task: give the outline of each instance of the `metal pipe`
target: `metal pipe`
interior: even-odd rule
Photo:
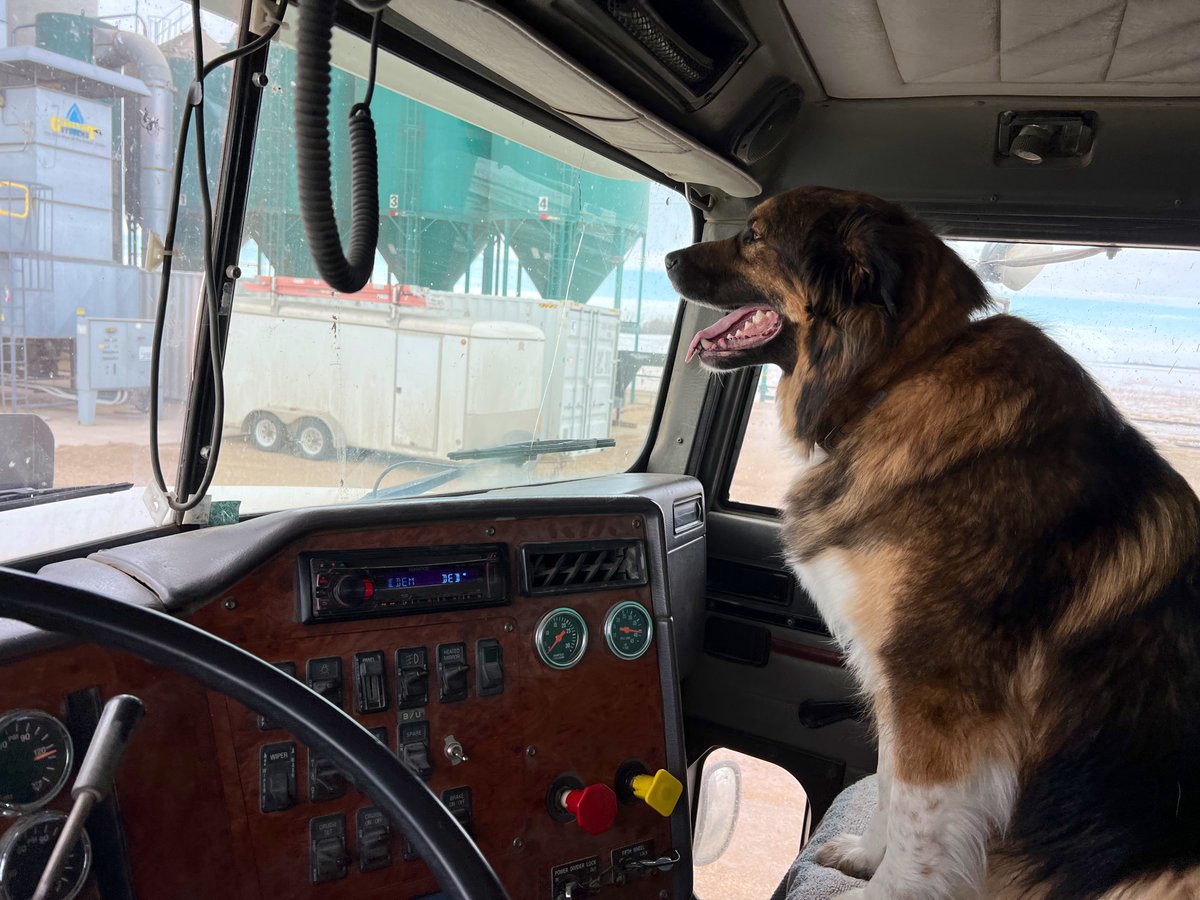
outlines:
[[[125,140],[139,149],[139,167],[135,212],[144,233],[155,232],[163,236],[166,228],[173,162],[171,134],[174,126],[174,91],[169,64],[159,47],[147,37],[131,32],[98,27],[93,34],[97,64],[117,70],[128,66],[150,89],[150,97],[140,100],[125,100]]]

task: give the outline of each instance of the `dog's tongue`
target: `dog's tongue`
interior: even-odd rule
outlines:
[[[696,333],[690,344],[685,363],[690,362],[698,351],[702,340],[716,341],[723,336],[742,319],[752,314],[761,307],[749,306],[738,309],[725,316],[712,325]]]

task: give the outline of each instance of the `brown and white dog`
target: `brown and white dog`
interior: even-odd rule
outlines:
[[[1036,328],[1011,316],[977,317],[990,303],[981,282],[956,254],[900,208],[868,195],[805,187],[763,202],[737,236],[672,252],[666,259],[670,278],[684,298],[732,312],[694,337],[689,353],[713,371],[772,363],[782,368],[777,404],[785,433],[806,462],[787,495],[783,532],[789,563],[816,602],[873,707],[879,734],[880,807],[864,836],[844,835],[824,847],[818,860],[870,881],[847,898],[1035,897],[1056,900],[1200,897],[1200,501],[1182,478],[1118,412],[1080,365]]]

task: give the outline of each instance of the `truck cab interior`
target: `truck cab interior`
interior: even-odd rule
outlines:
[[[897,202],[931,225],[978,273],[1001,308],[1036,320],[1080,360],[1195,488],[1200,482],[1200,15],[1188,0],[689,0],[193,0],[0,0],[0,625],[0,899],[65,898],[662,898],[819,900],[862,885],[811,860],[823,837],[862,827],[873,803],[874,736],[839,647],[782,560],[779,507],[796,463],[780,438],[773,366],[715,375],[688,358],[689,341],[720,314],[680,300],[665,275],[667,251],[739,233],[757,202],[801,184],[855,189]]]

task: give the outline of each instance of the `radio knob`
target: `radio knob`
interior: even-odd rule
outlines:
[[[333,590],[333,596],[342,606],[353,607],[373,598],[375,591],[374,582],[369,578],[359,575],[352,575],[342,576],[335,584]]]

